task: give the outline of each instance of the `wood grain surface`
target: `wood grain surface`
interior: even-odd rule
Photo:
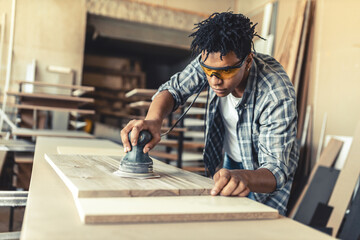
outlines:
[[[57,138],[51,137],[38,137],[36,143],[35,157],[28,199],[21,231],[21,239],[35,239],[39,240],[46,239],[130,239],[138,240],[147,239],[167,240],[170,238],[175,240],[192,239],[206,240],[213,239],[260,239],[265,240],[296,239],[335,239],[330,236],[286,217],[273,219],[228,221],[208,221],[161,223],[95,224],[85,224],[81,221],[72,195],[66,186],[45,159],[45,154],[57,154],[57,146],[63,146],[83,148],[114,148],[114,144],[108,140],[90,139]]]
[[[121,156],[116,156],[112,157],[106,156],[64,155],[50,154],[46,154],[45,157],[48,162],[65,183],[75,198],[110,197],[138,197],[151,196],[210,195],[210,191],[213,186],[213,180],[166,164],[154,159],[154,172],[160,175],[160,178],[152,179],[141,179],[123,178],[114,174],[118,169]]]
[[[155,222],[214,221],[232,220],[269,219],[274,219],[279,217],[278,211],[270,207],[247,198],[236,197],[208,196],[179,196],[175,197],[146,197],[130,198],[126,197],[122,198],[80,198],[75,200],[81,220],[84,224],[95,223],[132,223]]]

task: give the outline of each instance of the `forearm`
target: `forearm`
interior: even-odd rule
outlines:
[[[146,117],[145,120],[151,120],[158,121],[161,123],[166,116],[170,114],[174,106],[174,99],[170,93],[166,90],[161,92],[153,99],[153,100],[151,104]]]
[[[274,176],[269,170],[264,168],[259,168],[261,169],[253,170],[238,170],[241,175],[241,177],[245,179],[251,192],[268,193],[269,193],[273,192],[276,188],[276,180]]]

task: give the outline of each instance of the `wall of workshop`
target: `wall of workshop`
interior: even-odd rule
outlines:
[[[57,83],[65,81],[71,81],[71,76],[62,76],[55,73],[51,73],[46,70],[49,65],[67,67],[73,69],[76,73],[76,83],[80,83],[81,79],[83,62],[86,24],[86,13],[85,0],[71,1],[73,0],[16,0],[15,21],[14,42],[11,78],[12,88],[16,88],[16,80],[25,80],[27,65],[31,63],[34,58],[37,62],[37,72],[36,81],[41,81],[53,83]],[[0,0],[0,18],[2,13],[6,13],[6,19],[5,44],[2,59],[2,63],[0,75],[0,85],[2,91],[5,84],[5,71],[7,60],[11,18],[12,0]]]
[[[338,135],[353,136],[357,123],[360,119],[360,96],[359,92],[360,86],[360,32],[358,28],[360,21],[359,8],[360,10],[360,1],[354,0],[317,0],[316,15],[315,48],[313,54],[313,61],[310,85],[310,92],[309,101],[314,108],[314,115],[313,148],[317,150],[324,114],[327,113],[327,122],[325,134]]]

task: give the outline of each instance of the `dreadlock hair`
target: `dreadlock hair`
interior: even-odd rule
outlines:
[[[196,55],[206,50],[207,54],[205,60],[208,58],[209,53],[220,52],[220,59],[231,51],[233,51],[239,59],[243,59],[251,52],[251,48],[253,48],[253,37],[256,36],[262,39],[264,39],[255,32],[255,26],[258,24],[253,25],[249,18],[246,17],[242,14],[234,14],[231,12],[214,13],[207,19],[195,24],[197,26],[192,30],[197,30],[188,36],[194,38],[191,44],[191,50],[194,55]]]

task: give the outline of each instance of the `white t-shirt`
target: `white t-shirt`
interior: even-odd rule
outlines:
[[[220,108],[221,114],[224,124],[225,129],[224,142],[224,150],[233,160],[237,162],[241,162],[240,158],[239,160],[240,152],[239,145],[237,137],[237,124],[239,119],[238,116],[238,112],[235,108],[241,100],[241,98],[234,97],[231,93],[225,97],[220,97]]]

